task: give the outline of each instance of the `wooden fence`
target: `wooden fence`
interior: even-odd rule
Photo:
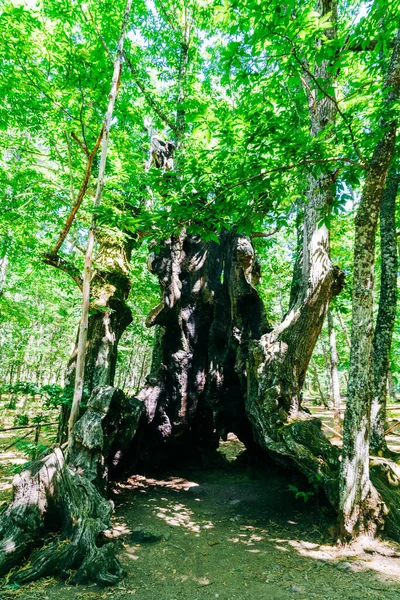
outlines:
[[[29,431],[24,435],[16,439],[10,444],[6,448],[2,449],[2,452],[6,452],[8,450],[14,445],[26,438],[34,432],[34,442],[36,449],[39,442],[41,430],[44,427],[46,427],[58,425],[58,422],[53,422],[51,423],[40,423],[32,425],[22,426],[17,426],[0,429],[0,433],[9,431],[29,429]]]
[[[335,409],[331,407],[306,405],[305,403],[305,407],[314,412],[332,413],[333,415],[336,413],[344,413],[345,408]],[[323,421],[321,421],[323,426],[341,439],[343,439],[342,435]],[[385,435],[387,435],[393,431],[400,425],[400,421],[398,421],[392,425],[385,431]],[[400,405],[398,404],[386,406],[386,411],[400,411]]]

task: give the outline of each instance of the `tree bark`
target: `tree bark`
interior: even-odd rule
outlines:
[[[390,398],[393,403],[396,403],[397,399],[396,390],[395,378],[394,380],[393,372],[389,369],[388,376],[388,394]]]
[[[396,199],[398,191],[399,181],[398,175],[393,171],[389,175],[382,198],[380,213],[381,265],[381,282],[378,314],[375,329],[373,343],[374,387],[374,394],[371,410],[371,449],[373,453],[389,454],[385,438],[386,420],[386,404],[388,375],[390,367],[390,351],[396,315],[397,295],[397,272],[398,268],[397,245],[396,216]]]
[[[82,301],[82,309],[78,340],[74,394],[68,424],[68,432],[71,433],[73,427],[79,416],[79,409],[83,393],[85,360],[86,356],[86,346],[88,334],[88,326],[90,294],[92,274],[93,251],[95,242],[95,234],[96,218],[94,213],[92,217],[88,238],[83,276]],[[111,121],[118,90],[121,71],[124,41],[132,4],[132,0],[127,0],[123,18],[120,37],[118,41],[117,56],[115,60],[108,106],[104,122],[100,163],[94,205],[95,210],[100,205],[104,183],[108,144]]]
[[[375,488],[371,483],[369,473],[369,447],[371,407],[373,392],[373,366],[372,361],[373,339],[373,299],[376,227],[387,175],[394,151],[397,123],[393,121],[391,113],[393,104],[398,98],[400,87],[400,32],[397,36],[384,88],[387,92],[385,113],[381,123],[381,137],[375,148],[368,170],[355,221],[354,269],[353,280],[351,345],[350,366],[347,403],[344,422],[340,490],[340,525],[342,536],[349,537],[362,533],[373,534],[377,532],[383,519],[384,507]]]
[[[13,479],[13,500],[0,518],[0,577],[14,568],[7,581],[22,584],[47,575],[58,575],[73,583],[95,582],[100,585],[117,584],[124,574],[112,544],[106,543],[103,533],[110,525],[112,506],[104,497],[109,468],[121,459],[121,453],[128,448],[135,433],[141,416],[142,406],[133,400],[126,399],[121,391],[110,387],[99,387],[94,391],[85,414],[76,424],[71,434],[71,444],[68,463],[60,448],[55,448],[50,454],[27,464],[24,470]]]
[[[328,408],[328,405],[318,373],[318,368],[316,364],[315,360],[312,359],[310,365],[311,363],[312,370],[314,375],[314,379],[316,384],[317,389],[319,393],[319,400],[316,402],[319,406],[322,403],[324,406]]]
[[[337,314],[340,325],[345,339],[346,344],[348,348],[351,348],[351,342],[348,333],[347,329],[344,322],[343,317],[339,309],[337,309]]]
[[[247,349],[250,340],[259,337],[267,328],[262,303],[254,287],[259,278],[259,267],[255,260],[253,248],[248,238],[225,232],[221,234],[220,244],[203,242],[196,236],[187,236],[184,231],[180,236],[164,242],[160,253],[149,256],[149,269],[158,275],[163,293],[162,302],[149,314],[147,326],[159,326],[154,349],[152,369],[145,386],[136,397],[145,404],[146,422],[139,435],[138,449],[141,459],[153,462],[161,460],[167,464],[175,457],[194,457],[201,461],[205,456],[217,448],[219,438],[233,432],[251,449],[254,445],[251,427],[244,409],[245,376]]]
[[[129,269],[132,242],[101,232],[97,232],[100,247],[96,260],[96,269],[91,284],[91,309],[88,319],[88,329],[84,378],[85,383],[83,401],[86,402],[95,387],[101,385],[109,385],[113,386],[116,366],[118,344],[121,336],[132,320],[131,312],[126,302],[131,288]],[[71,390],[74,388],[78,340],[68,363],[65,376],[65,387]],[[62,443],[66,440],[67,424],[70,412],[70,408],[67,403],[62,405],[57,438],[57,443]]]
[[[331,393],[331,400],[334,410],[334,428],[337,433],[341,433],[340,403],[340,387],[339,383],[338,360],[336,341],[336,337],[333,319],[333,312],[329,309],[327,314],[330,345],[330,351]]]
[[[322,217],[328,217],[334,194],[334,173],[327,172],[318,176],[309,173],[307,184],[307,202],[304,207],[304,219],[301,270],[302,274],[300,279],[298,260],[295,265],[291,297],[292,303],[289,311],[282,323],[271,332],[251,344],[247,373],[248,385],[246,408],[258,443],[279,462],[296,466],[299,470],[322,486],[333,505],[337,506],[338,449],[331,445],[322,433],[320,420],[311,417],[300,407],[300,394],[308,366],[332,297],[339,293],[344,283],[343,273],[331,264],[328,228],[321,222]],[[311,124],[310,133],[311,137],[320,136],[336,122],[337,106],[330,95],[318,99],[319,90],[315,89],[315,81],[324,82],[325,87],[331,85],[333,77],[329,63],[325,60],[316,66],[312,75],[307,65],[303,65],[306,80]],[[330,13],[332,25],[323,33],[329,39],[333,39],[336,35],[337,3],[333,0],[326,2],[317,2],[316,8],[322,17]],[[317,39],[316,46],[321,46],[322,41]]]

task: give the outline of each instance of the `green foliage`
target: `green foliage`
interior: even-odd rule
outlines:
[[[26,414],[19,414],[19,415],[15,417],[13,422],[14,424],[14,426],[27,426],[29,423],[29,416]]]
[[[317,499],[321,487],[322,477],[317,473],[310,473],[308,476],[308,483],[311,489],[309,489],[304,491],[299,489],[297,486],[290,484],[288,486],[289,491],[293,492],[296,499],[302,499],[305,504],[311,499]]]
[[[147,369],[153,333],[144,327],[145,314],[158,302],[159,288],[144,266],[148,247],[183,229],[215,241],[220,230],[233,227],[248,234],[278,229],[273,237],[255,241],[263,272],[260,288],[271,324],[278,323],[287,310],[296,242],[294,209],[304,203],[307,177],[325,175],[327,160],[336,174],[337,192],[329,214],[320,215],[331,231],[333,261],[346,271],[347,286],[335,303],[349,333],[353,218],[364,176],[362,162],[371,156],[383,104],[381,73],[388,63],[393,35],[398,23],[399,0],[388,3],[340,2],[337,38],[328,39],[329,15],[321,19],[313,0],[261,3],[256,0],[137,1],[133,5],[126,43],[126,56],[111,130],[103,202],[97,213],[98,230],[132,239],[131,273],[133,322],[121,341],[117,378],[122,387],[135,388],[143,365],[131,352],[139,347]],[[80,291],[68,274],[43,264],[43,254],[53,247],[75,200],[85,172],[86,156],[81,146],[92,149],[99,135],[107,104],[112,67],[108,52],[114,56],[125,2],[104,0],[82,3],[47,0],[0,0],[1,68],[0,79],[0,209],[2,217],[0,225],[0,383],[14,405],[14,394],[39,393],[48,407],[71,401],[63,386],[63,374],[75,338],[80,308]],[[324,82],[314,81],[316,99],[335,96],[340,110],[336,125],[313,137],[309,135],[310,115],[306,100],[305,68],[312,72],[325,61],[334,76],[334,86],[324,89]],[[98,167],[99,157],[95,159],[86,195],[59,254],[72,267],[81,273]],[[184,114],[184,141],[175,152],[176,171],[146,169],[152,134],[167,139],[176,138],[177,113]],[[314,353],[315,366],[326,389],[329,384],[323,349],[328,337],[325,330]],[[343,390],[349,357],[344,334],[335,316]],[[188,62],[182,71],[185,18],[190,27]],[[397,327],[394,340],[393,370],[398,369],[400,333]],[[37,387],[37,392],[9,388],[24,380]],[[324,41],[315,45],[316,35]]]

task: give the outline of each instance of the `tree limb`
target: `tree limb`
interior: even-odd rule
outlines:
[[[123,56],[127,65],[133,76],[135,83],[143,94],[146,101],[149,105],[156,113],[167,126],[176,134],[177,132],[177,127],[171,120],[162,110],[152,96],[147,90],[144,84],[140,80],[139,74],[124,51]]]
[[[213,201],[214,202],[220,197],[233,189],[242,185],[271,173],[290,170],[303,166],[303,165],[316,164],[331,162],[343,161],[347,163],[359,167],[357,168],[365,169],[364,164],[360,164],[355,161],[341,157],[336,158],[332,158],[303,160],[298,163],[273,168],[266,170],[263,169],[257,174],[230,186],[225,189],[218,194]]]
[[[55,267],[67,273],[75,282],[78,286],[81,291],[82,289],[82,278],[80,273],[78,269],[73,265],[67,261],[57,255],[50,253],[45,253],[43,256],[43,261],[47,264],[51,266]]]
[[[95,240],[96,219],[93,213],[88,238],[83,275],[82,298],[82,309],[79,329],[74,393],[68,425],[69,442],[70,450],[72,445],[71,433],[79,414],[79,407],[82,399],[88,328],[91,281],[93,273],[93,251]],[[115,59],[110,92],[108,96],[109,100],[101,136],[102,146],[95,198],[93,205],[95,210],[100,205],[105,181],[105,174],[108,146],[108,142],[113,112],[120,83],[121,67],[122,69],[123,46],[129,19],[132,4],[132,0],[127,0],[122,22],[116,59]]]
[[[58,252],[68,233],[75,218],[76,214],[79,209],[87,189],[89,183],[93,161],[98,150],[103,136],[104,128],[103,126],[92,151],[88,156],[84,178],[82,183],[75,203],[68,217],[65,225],[59,236],[57,242],[49,253],[49,255],[56,257]],[[82,148],[83,145],[74,134],[70,134],[79,144]]]
[[[266,238],[270,237],[274,235],[280,231],[280,228],[278,227],[274,228],[274,229],[267,232],[253,232],[251,235],[252,238]]]
[[[71,132],[71,136],[74,140],[79,146],[88,158],[90,155],[89,151],[86,145],[80,141],[76,134],[73,132]]]

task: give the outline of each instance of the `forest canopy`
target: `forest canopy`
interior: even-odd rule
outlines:
[[[385,94],[381,84],[397,25],[398,4],[354,2],[339,4],[337,37],[315,47],[315,33],[324,31],[331,15],[320,16],[313,2],[266,3],[252,2],[225,3],[198,2],[182,6],[136,2],[132,12],[108,156],[107,177],[102,206],[98,208],[98,224],[117,236],[133,234],[140,243],[163,239],[183,226],[211,240],[224,228],[234,227],[248,234],[279,231],[267,241],[256,242],[267,263],[263,271],[263,290],[288,289],[294,251],[293,234],[296,204],[304,198],[307,172],[321,173],[329,160],[336,175],[336,192],[329,214],[319,215],[331,228],[333,260],[347,273],[347,296],[351,287],[351,222],[368,160],[375,145]],[[91,151],[101,130],[112,67],[110,55],[115,49],[123,7],[121,3],[21,2],[2,2],[1,147],[2,209],[1,256],[8,264],[7,290],[1,296],[4,331],[2,360],[3,378],[23,362],[34,363],[35,342],[22,332],[37,322],[43,331],[40,344],[44,352],[56,347],[66,359],[79,304],[77,291],[68,278],[43,264],[43,255],[53,246],[79,191],[87,162],[82,144]],[[328,86],[315,77],[316,97],[335,96],[339,111],[335,126],[312,138],[309,134],[306,70],[329,59],[332,79]],[[61,249],[61,254],[76,271],[82,270],[84,248],[92,206],[97,157],[80,210]],[[175,152],[180,172],[162,172],[143,168],[148,160],[151,136],[175,139],[177,107],[185,114],[185,143]],[[180,57],[185,9],[190,12],[189,59],[185,68],[184,97],[179,98]],[[143,302],[140,289],[157,291],[142,269],[143,249],[133,268],[139,278],[134,307]],[[278,269],[267,257],[277,243],[286,257],[278,284],[272,273]],[[53,295],[52,288],[59,291],[50,308],[35,314],[43,299]],[[280,312],[275,294],[266,307],[270,313]],[[52,344],[49,319],[64,326],[58,326]],[[344,291],[340,301],[344,315],[348,312]],[[56,366],[57,378],[62,377],[62,359]],[[149,310],[145,300],[141,315]]]

